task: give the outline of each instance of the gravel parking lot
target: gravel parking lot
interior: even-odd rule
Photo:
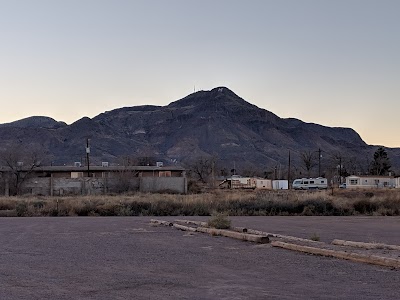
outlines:
[[[0,218],[0,299],[304,299],[400,299],[400,271],[382,267],[304,254],[276,248],[267,245],[258,245],[222,237],[214,237],[199,233],[191,234],[170,228],[151,226],[147,217],[83,217],[49,218]],[[232,217],[234,225],[308,238],[317,233],[323,241],[329,242],[335,238],[358,241],[400,244],[400,218],[382,217]],[[159,219],[174,220],[170,217]],[[199,220],[208,218],[189,218]]]

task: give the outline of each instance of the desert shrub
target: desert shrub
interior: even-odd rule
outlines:
[[[96,206],[93,202],[84,200],[82,203],[77,203],[79,204],[75,205],[73,209],[76,215],[79,216],[87,216],[96,215],[95,209],[96,211]]]
[[[96,207],[96,213],[101,216],[116,216],[120,215],[121,204],[120,206],[119,203],[114,203],[106,202]]]
[[[366,192],[365,195],[365,197],[370,198],[371,198],[375,195],[374,194],[373,192]]]
[[[27,216],[28,214],[28,204],[24,201],[19,201],[18,203],[17,201],[16,208],[15,206],[17,216],[20,217]]]
[[[313,233],[313,234],[310,238],[310,240],[315,241],[320,241],[320,237],[317,233]]]
[[[208,205],[206,203],[199,201],[194,202],[189,204],[186,204],[182,203],[178,213],[177,215],[198,216],[208,216],[210,215],[212,210],[215,209],[215,205],[212,204]]]
[[[311,199],[313,200],[308,200],[302,203],[303,208],[302,215],[310,216],[315,215],[335,215],[336,211],[336,210],[332,202],[324,200],[325,199]]]
[[[41,200],[32,202],[32,206],[36,209],[42,209],[44,207],[45,203],[44,201],[39,201]]]
[[[189,180],[188,183],[187,189],[189,194],[198,194],[202,192],[202,188],[198,181],[193,180]]]
[[[376,202],[373,202],[367,199],[360,199],[362,200],[358,200],[353,204],[354,208],[355,211],[361,214],[371,214],[375,211],[376,211],[379,206]]]
[[[208,221],[207,224],[210,227],[218,229],[229,229],[231,225],[231,221],[226,214],[222,213],[214,213]]]
[[[0,202],[0,210],[10,210],[15,209],[16,204],[15,201],[7,199],[1,199]]]

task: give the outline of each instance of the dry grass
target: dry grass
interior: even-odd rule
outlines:
[[[0,216],[167,216],[171,215],[176,216],[180,215],[191,216],[195,215],[202,216],[209,216],[214,212],[221,212],[231,216],[260,215],[373,215],[400,216],[400,190],[336,190],[332,196],[331,191],[306,192],[286,191],[273,192],[267,191],[247,191],[217,190],[209,193],[186,195],[158,194],[144,194],[140,193],[129,195],[106,196],[66,197],[6,197],[0,198]]]

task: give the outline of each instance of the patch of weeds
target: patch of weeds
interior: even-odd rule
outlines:
[[[231,226],[231,221],[226,214],[222,213],[216,213],[211,216],[212,217],[208,220],[207,225],[210,227],[218,229],[229,229]]]
[[[315,241],[320,241],[320,237],[317,233],[313,233],[313,234],[310,238],[310,240]]]

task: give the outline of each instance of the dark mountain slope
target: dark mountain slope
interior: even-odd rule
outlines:
[[[243,165],[266,168],[280,163],[286,165],[289,150],[291,151],[293,164],[300,164],[300,152],[305,151],[317,151],[320,147],[326,155],[340,153],[345,157],[371,157],[375,147],[368,146],[355,131],[349,128],[333,128],[305,122],[295,119],[283,119],[270,112],[247,102],[225,87],[219,87],[209,91],[199,91],[166,106],[142,106],[121,108],[103,113],[92,119],[83,118],[70,125],[55,126],[60,123],[49,118],[22,120],[7,124],[0,125],[0,137],[5,145],[16,141],[29,145],[33,144],[42,145],[48,153],[52,153],[52,161],[59,164],[69,164],[82,160],[85,155],[86,138],[90,139],[92,161],[98,163],[102,161],[117,162],[118,157],[125,155],[140,156],[153,156],[167,161],[171,159],[180,162],[201,156],[212,155],[218,156],[221,162],[227,166],[235,162],[238,166]],[[400,166],[400,149],[389,149],[389,153],[394,156],[392,162],[395,167]]]

